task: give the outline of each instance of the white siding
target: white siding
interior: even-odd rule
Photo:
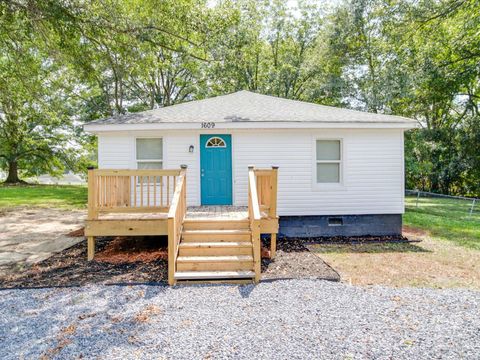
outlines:
[[[198,180],[199,168],[199,161],[197,157],[198,153],[198,136],[195,136],[195,132],[175,132],[171,133],[166,133],[164,137],[164,168],[173,169],[178,169],[182,165],[187,165],[187,205],[199,205],[199,188],[197,178]],[[194,153],[189,153],[189,145],[194,145]]]
[[[98,138],[98,164],[99,168],[122,169],[127,169],[132,167],[134,152],[134,144],[131,136],[121,135],[100,135]]]
[[[292,131],[284,131],[237,133],[234,138],[235,169],[237,176],[235,187],[236,203],[243,205],[247,203],[247,165],[252,164],[259,167],[279,166],[278,210],[280,215],[339,215],[403,213],[403,134],[401,130],[325,130],[320,132]],[[343,139],[343,185],[315,184],[315,142],[317,138],[336,139]]]
[[[233,197],[235,205],[247,205],[247,168],[250,164],[261,167],[279,166],[279,188],[278,199],[279,215],[315,215],[398,214],[403,213],[403,129],[340,129],[310,130],[258,130],[206,131],[194,130],[139,133],[99,136],[99,167],[104,168],[136,168],[134,156],[136,136],[158,136],[164,138],[164,168],[177,168],[182,164],[188,165],[187,180],[187,199],[189,205],[200,205],[199,137],[201,133],[225,133],[232,134],[234,191]],[[315,142],[316,138],[343,139],[343,183],[338,186],[315,184]],[[194,145],[195,149],[193,154],[188,152],[189,145]]]

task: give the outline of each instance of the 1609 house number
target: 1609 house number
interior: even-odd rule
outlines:
[[[211,129],[215,128],[215,123],[213,122],[202,122],[201,124],[201,128]]]

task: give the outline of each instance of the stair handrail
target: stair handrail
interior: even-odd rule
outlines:
[[[249,220],[251,233],[251,237],[253,248],[253,257],[255,277],[255,282],[258,283],[260,279],[261,271],[261,250],[260,227],[261,217],[259,201],[258,197],[256,179],[255,170],[254,166],[249,166],[248,183],[249,184],[248,191],[248,204]]]
[[[277,218],[277,202],[278,170],[278,166],[272,166],[271,169],[264,168],[260,169],[256,168],[254,170],[257,188],[257,193],[261,215],[262,217]]]
[[[178,247],[180,242],[184,219],[185,219],[187,207],[186,200],[186,167],[182,167],[182,169],[175,185],[175,190],[168,213],[167,225],[168,227],[168,281],[170,285],[174,285],[175,281],[176,262],[178,254]]]

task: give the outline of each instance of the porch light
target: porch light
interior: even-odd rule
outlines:
[[[194,151],[194,145],[190,145],[189,148],[189,153],[193,153]]]

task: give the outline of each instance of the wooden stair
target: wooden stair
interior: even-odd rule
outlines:
[[[252,281],[255,277],[253,255],[253,249],[248,219],[236,220],[202,219],[185,219],[181,239],[178,249],[178,255],[176,263],[175,281]]]

